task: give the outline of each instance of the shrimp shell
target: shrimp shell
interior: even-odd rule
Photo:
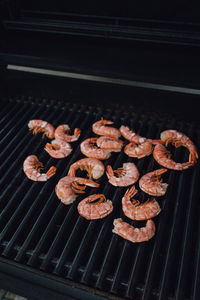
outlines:
[[[100,219],[105,217],[110,214],[113,210],[113,206],[111,201],[110,200],[106,200],[105,196],[102,194],[94,194],[82,200],[78,205],[78,211],[81,216],[89,220],[96,219]],[[99,199],[99,201],[94,203],[90,203],[98,199]]]
[[[57,139],[61,139],[67,142],[74,142],[78,140],[80,136],[81,130],[79,128],[75,128],[74,131],[74,135],[69,135],[70,131],[70,127],[66,124],[61,124],[63,125],[60,125],[56,128],[55,133],[55,138]]]
[[[101,136],[101,137],[97,139],[97,146],[103,149],[112,151],[113,152],[120,152],[123,146],[124,142],[122,140],[114,138],[103,136]]]
[[[90,158],[95,158],[100,160],[104,160],[109,158],[111,154],[109,150],[105,150],[97,147],[96,144],[98,138],[89,138],[85,140],[80,144],[80,149],[82,153],[86,156]]]
[[[124,163],[122,167],[114,171],[110,165],[107,166],[107,170],[106,174],[109,180],[109,184],[110,183],[115,186],[128,186],[133,184],[138,180],[139,176],[139,172],[135,164],[133,163]],[[119,176],[118,177],[114,175],[115,173]]]
[[[68,176],[75,176],[75,174],[78,169],[85,170],[88,172],[88,177],[91,179],[99,179],[104,173],[105,169],[103,164],[100,160],[93,158],[85,158],[75,162],[75,163],[71,165],[68,174]]]
[[[50,142],[52,143],[48,143],[46,144],[44,149],[51,157],[59,159],[60,158],[64,158],[68,156],[72,152],[72,148],[70,144],[67,142],[63,140],[57,139],[55,139]]]
[[[119,219],[114,219],[113,223],[114,227],[112,231],[114,233],[120,236],[125,239],[130,241],[134,243],[147,241],[151,239],[155,234],[155,225],[153,221],[154,220],[149,220],[146,222],[146,226],[141,228],[136,228],[123,221],[121,218],[117,218]]]
[[[124,152],[126,154],[130,157],[134,157],[140,159],[144,157],[149,156],[152,152],[153,148],[152,147],[152,143],[148,141],[144,141],[146,142],[140,143],[142,144],[130,143],[125,147]]]
[[[98,135],[107,136],[112,137],[117,139],[121,136],[120,131],[116,128],[108,126],[104,126],[106,125],[110,125],[114,124],[114,122],[107,120],[100,120],[96,122],[92,125],[92,131]]]
[[[168,185],[167,183],[163,183],[160,179],[161,175],[168,171],[167,170],[167,169],[162,168],[148,173],[141,177],[139,181],[139,185],[140,189],[144,191],[146,193],[153,196],[161,196],[165,195]]]
[[[133,220],[145,220],[150,219],[156,216],[160,213],[161,210],[159,205],[157,201],[154,199],[150,201],[148,199],[147,201],[143,203],[139,203],[139,201],[135,200],[133,201],[131,200],[134,195],[137,194],[137,190],[135,189],[135,185],[128,190],[126,192],[123,198],[122,199],[122,209],[125,215],[129,218]]]
[[[28,124],[29,130],[33,130],[32,131],[34,135],[41,132],[44,132],[42,137],[44,137],[45,134],[49,139],[53,139],[54,138],[55,128],[49,123],[45,121],[41,120],[30,120]]]

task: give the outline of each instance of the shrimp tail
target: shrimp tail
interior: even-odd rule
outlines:
[[[78,128],[75,128],[74,131],[74,136],[79,137],[79,136],[81,132],[82,131]]]
[[[56,167],[53,166],[51,167],[50,168],[47,172],[46,175],[49,177],[53,176],[56,172]]]
[[[109,164],[107,167],[107,172],[109,176],[114,176],[114,172],[111,166]]]
[[[134,195],[137,194],[138,191],[137,190],[134,185],[130,188],[130,189],[126,191],[125,196],[128,196],[130,200],[132,198],[133,198]]]

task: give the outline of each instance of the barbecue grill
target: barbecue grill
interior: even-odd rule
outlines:
[[[144,1],[121,8],[118,4],[106,6],[102,1],[101,7],[88,3],[88,7],[76,1],[72,4],[39,2],[29,3],[0,1],[1,15],[0,31],[2,36],[0,54],[1,101],[0,120],[1,125],[0,136],[1,143],[0,164],[1,173],[0,186],[0,286],[30,299],[102,299],[185,300],[200,299],[200,223],[199,186],[200,174],[199,161],[193,168],[180,172],[169,170],[164,178],[169,185],[166,195],[158,199],[162,212],[155,218],[156,236],[147,243],[133,244],[112,233],[113,219],[119,217],[134,225],[141,226],[142,222],[132,222],[123,216],[121,208],[121,199],[127,188],[117,188],[109,184],[105,174],[99,181],[100,189],[87,189],[87,194],[102,192],[113,201],[114,209],[112,214],[102,220],[88,221],[79,216],[76,205],[85,197],[81,195],[73,205],[65,206],[57,199],[54,189],[59,179],[67,175],[70,165],[77,160],[83,158],[79,146],[80,142],[93,135],[91,125],[102,117],[113,120],[118,128],[122,124],[130,126],[143,136],[158,139],[161,131],[172,128],[182,131],[192,139],[199,150],[200,142],[200,126],[197,105],[199,98],[199,25],[194,12],[182,1],[182,10],[179,9],[179,1],[160,7],[156,0],[144,10]],[[65,159],[58,160],[51,158],[43,149],[47,139],[41,139],[40,135],[33,136],[28,130],[27,124],[29,120],[38,118],[46,120],[56,126],[63,123],[70,124],[71,128],[80,127],[82,131],[80,140],[72,144],[73,153]],[[22,170],[23,161],[29,154],[36,154],[44,164],[46,169],[55,164],[58,173],[45,183],[35,183],[26,178]],[[139,160],[127,157],[123,152],[113,154],[105,163],[117,168],[127,161],[135,162],[141,175],[159,167],[151,155]],[[171,148],[175,161],[186,161],[188,157],[188,150]]]

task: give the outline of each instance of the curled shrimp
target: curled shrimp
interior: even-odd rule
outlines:
[[[122,125],[119,130],[120,130],[120,132],[123,137],[131,142],[138,144],[139,144],[143,143],[147,141],[153,144],[162,144],[164,143],[160,140],[152,139],[148,139],[139,135],[140,134],[135,133],[134,130],[132,130],[127,126]]]
[[[89,220],[96,219],[100,219],[105,217],[110,214],[113,210],[113,206],[111,201],[110,200],[106,200],[105,196],[102,194],[94,194],[82,200],[78,205],[78,211],[81,216]],[[92,202],[96,200],[99,199],[99,201],[97,202]]]
[[[110,125],[114,124],[114,122],[107,120],[102,120],[95,122],[92,126],[92,131],[98,135],[107,136],[112,137],[117,139],[121,136],[120,131],[116,128],[108,126],[104,126],[106,125]]]
[[[103,149],[112,151],[113,152],[120,152],[123,146],[123,142],[124,143],[122,140],[110,137],[104,136],[102,136],[98,138],[96,144],[97,142],[97,146]]]
[[[146,226],[141,228],[136,228],[123,221],[121,218],[117,218],[119,219],[114,219],[113,225],[114,225],[112,232],[120,236],[125,239],[130,241],[134,243],[147,241],[151,239],[154,236],[155,232],[155,225],[153,221],[154,220],[149,220],[146,222]]]
[[[109,158],[111,154],[109,150],[105,150],[97,147],[96,143],[98,138],[89,138],[85,140],[80,144],[80,149],[82,153],[86,156],[91,158],[95,158],[100,160],[104,160]]]
[[[43,163],[38,160],[37,156],[33,155],[29,155],[25,160],[23,164],[23,170],[27,177],[32,180],[35,181],[46,181],[53,176],[56,172],[56,168],[53,166],[45,173],[40,173],[40,169],[43,169]]]
[[[70,128],[67,124],[63,124],[61,125],[60,125],[56,128],[55,133],[55,138],[57,139],[61,139],[67,142],[73,142],[78,140],[80,136],[81,130],[79,128],[75,128],[74,131],[74,135],[70,135],[69,132],[70,134]]]
[[[163,169],[159,169],[146,174],[140,178],[139,182],[139,186],[141,190],[142,190],[146,193],[153,196],[161,196],[165,195],[168,185],[167,183],[163,183],[161,179],[161,175],[168,171],[166,170],[168,169],[161,168]]]
[[[135,186],[133,186],[128,190],[127,190],[123,198],[122,199],[122,209],[125,215],[129,218],[133,220],[147,220],[152,218],[156,216],[160,213],[161,209],[158,203],[155,199],[151,200],[152,201],[148,200],[146,202],[142,203],[141,203],[137,200],[132,201],[132,197],[137,193]]]
[[[139,159],[150,155],[151,154],[153,149],[152,148],[152,143],[148,141],[146,141],[140,144],[137,144],[132,142],[127,145],[124,150],[124,153],[128,155],[130,157],[134,157]]]
[[[74,176],[75,178],[75,174],[78,169],[82,170],[86,170],[88,173],[88,177],[91,179],[99,179],[104,173],[105,169],[103,164],[100,160],[93,158],[85,158],[75,162],[75,163],[71,165],[68,174],[68,176]]]
[[[109,164],[107,167],[107,171],[106,173],[110,183],[115,186],[128,186],[133,184],[138,180],[139,176],[139,172],[135,164],[133,163],[124,163],[122,167],[123,168],[118,168],[118,169],[113,171],[112,167]]]
[[[56,158],[62,158],[66,157],[72,152],[72,148],[70,144],[67,142],[63,140],[57,139],[55,139],[50,142],[52,143],[48,143],[46,144],[44,149],[51,157]]]
[[[29,130],[33,130],[32,131],[34,135],[41,132],[44,132],[42,138],[45,134],[48,138],[52,139],[54,138],[55,128],[49,123],[45,121],[41,120],[30,120],[28,124]]]
[[[67,176],[62,178],[61,178],[56,186],[55,190],[57,196],[61,201],[62,202],[67,205],[73,203],[76,199],[78,195],[76,194],[81,194],[85,193],[86,186],[95,187],[99,187],[99,184],[88,179],[76,177]]]

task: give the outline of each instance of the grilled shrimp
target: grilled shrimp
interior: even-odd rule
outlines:
[[[89,138],[85,140],[80,144],[80,149],[83,154],[88,157],[92,158],[101,159],[99,160],[104,160],[109,158],[111,154],[109,150],[105,150],[97,147],[96,143],[98,138]]]
[[[97,146],[103,149],[112,151],[113,152],[120,152],[123,146],[123,142],[124,143],[122,140],[110,137],[105,136],[101,136],[101,137],[97,139]]]
[[[98,135],[107,136],[112,137],[118,139],[121,135],[119,130],[113,127],[105,126],[106,125],[110,125],[114,124],[114,122],[107,120],[102,120],[95,122],[92,126],[92,131]]]
[[[85,158],[75,162],[75,163],[71,165],[68,174],[68,176],[75,176],[75,174],[78,169],[82,170],[86,170],[88,173],[88,177],[91,179],[99,179],[104,173],[105,169],[103,164],[100,160],[93,158]]]
[[[78,195],[76,194],[80,194],[85,193],[86,186],[95,187],[99,187],[99,184],[90,180],[83,178],[66,176],[66,177],[61,178],[56,186],[55,191],[57,195],[57,196],[61,201],[62,202],[67,205],[73,203],[76,199]]]
[[[135,186],[133,186],[128,190],[127,190],[123,198],[122,199],[122,209],[125,215],[129,218],[133,220],[147,220],[152,218],[156,216],[160,213],[161,210],[159,205],[157,201],[154,199],[150,201],[148,200],[145,202],[141,204],[138,200],[133,200],[132,202],[132,198],[137,192]]]
[[[70,127],[66,124],[62,124],[64,125],[60,125],[56,128],[55,133],[55,138],[57,139],[61,139],[67,142],[73,142],[78,140],[80,136],[81,130],[79,128],[75,128],[74,131],[74,135],[69,135],[70,131]]]
[[[146,174],[140,178],[139,182],[139,186],[141,190],[142,190],[146,193],[153,196],[161,196],[165,195],[168,185],[167,183],[163,183],[160,179],[162,174],[163,174],[168,171],[166,170],[168,169],[161,168],[163,169],[159,169]]]
[[[45,134],[48,138],[52,139],[54,138],[55,128],[49,123],[45,121],[41,120],[30,120],[28,124],[29,130],[33,130],[32,131],[34,135],[41,132],[44,132],[42,138]]]
[[[110,214],[113,210],[113,206],[111,201],[110,200],[106,200],[105,196],[102,194],[94,194],[90,196],[81,201],[78,205],[78,211],[81,216],[89,220],[96,219],[100,219],[105,217]],[[98,198],[99,200],[100,201],[92,203],[94,202],[93,201],[97,200]]]
[[[139,172],[135,164],[133,163],[124,163],[122,168],[118,168],[118,169],[113,171],[112,167],[109,164],[107,167],[107,171],[106,173],[110,183],[115,186],[128,186],[135,183],[138,180],[139,176]]]
[[[56,172],[56,168],[53,166],[46,172],[48,173],[40,173],[40,169],[43,169],[43,164],[38,160],[37,156],[33,155],[29,155],[25,160],[23,164],[23,168],[24,172],[28,178],[34,181],[46,181],[53,176]]]
[[[150,155],[151,154],[153,149],[152,148],[152,143],[148,141],[146,141],[140,144],[137,144],[132,142],[127,145],[124,150],[124,153],[128,155],[130,157],[134,157],[139,159]]]
[[[148,139],[144,137],[143,137],[136,133],[127,126],[122,125],[119,130],[120,130],[120,132],[123,137],[131,142],[138,144],[139,144],[143,143],[147,141],[153,144],[162,144],[164,143],[160,140],[152,139]]]
[[[142,242],[150,240],[153,237],[155,233],[155,225],[153,221],[154,220],[148,220],[145,227],[140,228],[136,228],[123,221],[121,218],[117,218],[119,219],[114,219],[113,225],[114,225],[112,232],[115,233],[125,239],[130,241],[134,243],[138,242]]]
[[[50,142],[52,143],[47,143],[45,146],[44,150],[49,153],[50,156],[54,158],[63,158],[68,156],[72,152],[72,148],[70,144],[67,142],[63,140],[59,139],[55,139]]]

